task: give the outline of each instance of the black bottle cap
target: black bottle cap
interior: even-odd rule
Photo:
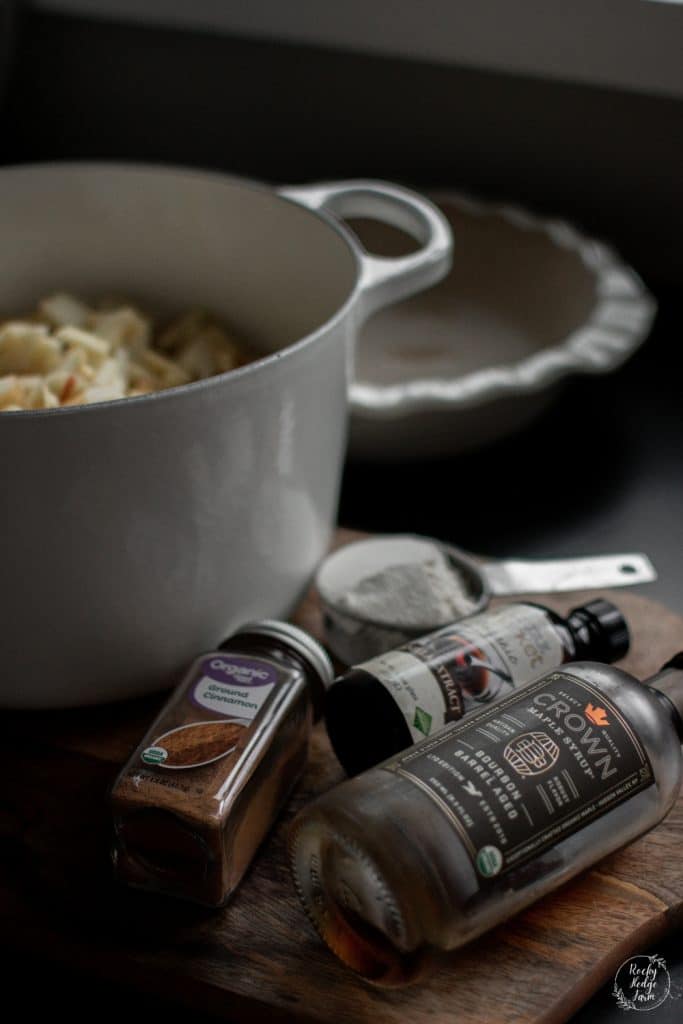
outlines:
[[[614,662],[625,656],[630,647],[630,636],[627,622],[621,612],[613,603],[602,598],[597,598],[572,610],[568,615],[567,622],[576,646],[575,659],[589,658],[607,663]]]

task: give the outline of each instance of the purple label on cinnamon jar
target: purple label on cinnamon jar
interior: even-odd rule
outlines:
[[[197,679],[188,696],[194,705],[217,715],[234,718],[253,719],[264,703],[278,680],[278,670],[276,664],[260,659],[249,659],[241,656],[217,653],[203,659],[198,668]]]
[[[201,664],[201,672],[205,676],[222,683],[236,683],[242,686],[262,686],[275,683],[278,679],[276,666],[271,663],[261,659],[250,659],[237,655],[216,654],[205,658]]]

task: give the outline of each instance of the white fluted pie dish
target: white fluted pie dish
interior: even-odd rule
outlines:
[[[365,325],[358,344],[352,400],[351,453],[359,457],[398,459],[467,451],[524,427],[554,399],[562,382],[576,374],[608,374],[629,358],[647,337],[657,306],[638,276],[609,245],[586,236],[565,222],[541,218],[514,206],[482,203],[456,193],[439,193],[432,196],[450,221],[454,233],[456,258],[448,276],[434,288],[386,310]],[[387,254],[402,252],[402,241],[380,224],[362,224],[360,234],[369,249]]]

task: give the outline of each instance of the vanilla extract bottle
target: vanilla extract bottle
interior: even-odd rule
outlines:
[[[334,789],[303,810],[294,821],[290,839],[291,860],[297,889],[308,913],[323,939],[344,962],[374,983],[397,986],[412,980],[438,955],[462,946],[656,825],[672,807],[681,785],[683,729],[683,652],[643,684],[622,670],[589,661],[560,667],[465,720],[448,725],[435,735]]]
[[[520,601],[506,604],[441,628],[349,669],[335,680],[325,697],[325,722],[332,746],[347,775],[357,774],[473,712],[568,661],[591,660],[611,663],[625,656],[629,647],[629,627],[617,606],[600,597],[571,610],[566,619],[543,605]]]

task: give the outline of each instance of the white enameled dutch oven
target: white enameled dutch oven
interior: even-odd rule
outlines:
[[[242,621],[286,614],[301,596],[327,546],[335,517],[346,432],[353,348],[359,324],[375,310],[436,282],[449,269],[451,241],[448,224],[432,204],[405,189],[379,182],[346,182],[273,190],[220,175],[178,169],[104,164],[45,164],[0,170],[0,223],[2,231],[1,316],[19,315],[52,291],[67,290],[86,297],[119,294],[159,312],[177,312],[198,305],[217,313],[267,355],[231,373],[152,395],[84,407],[0,413],[1,531],[0,705],[7,707],[63,707],[129,697],[168,685],[191,656],[212,646]],[[340,219],[349,216],[376,217],[408,231],[421,243],[418,252],[391,260],[368,255]]]

